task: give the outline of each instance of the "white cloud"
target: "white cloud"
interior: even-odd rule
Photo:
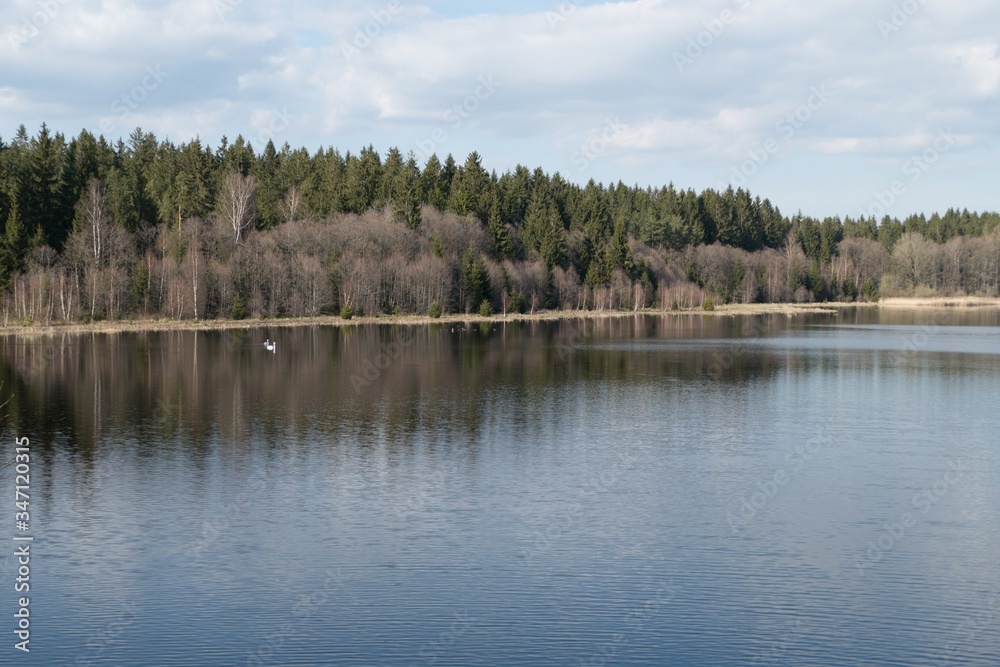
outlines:
[[[934,132],[920,131],[914,132],[904,135],[884,137],[838,137],[814,141],[814,146],[818,152],[831,155],[858,154],[873,156],[895,156],[919,153],[933,146],[942,132],[948,132],[949,128],[943,127]],[[960,146],[968,145],[972,142],[968,136],[956,135],[953,144]]]
[[[953,170],[973,147],[998,143],[992,104],[1000,90],[1000,53],[990,27],[999,23],[1000,6],[981,0],[940,8],[928,4],[884,37],[878,23],[891,17],[892,8],[857,0],[831,4],[765,0],[578,2],[562,15],[556,2],[534,5],[534,10],[476,8],[460,16],[405,2],[393,13],[387,0],[346,7],[305,0],[276,5],[258,0],[221,0],[227,12],[204,0],[105,0],[98,5],[64,1],[28,41],[11,44],[38,2],[16,0],[0,30],[5,76],[0,95],[0,133],[9,137],[21,122],[34,129],[44,121],[69,134],[96,127],[114,101],[140,83],[146,66],[160,66],[171,75],[114,129],[124,136],[136,125],[180,142],[199,134],[208,142],[225,135],[260,136],[276,112],[295,116],[275,142],[356,150],[370,143],[383,150],[395,144],[406,152],[441,127],[448,132],[441,153],[478,150],[490,164],[522,163],[569,171],[573,152],[614,118],[626,126],[601,158],[576,177],[658,184],[665,179],[688,177],[704,188],[727,176],[730,166],[771,137],[779,139],[781,150],[761,170],[759,178],[777,186],[781,198],[783,158],[850,161],[851,168],[824,169],[845,180],[823,187],[851,189],[918,149],[941,127],[950,126],[967,139],[947,156]],[[784,116],[801,108],[813,87],[826,84],[836,96],[788,134],[777,129]],[[444,114],[473,95],[483,75],[503,84],[455,126]],[[674,55],[685,52],[693,39],[698,55],[679,71]],[[969,159],[967,178],[978,176],[973,165],[996,162],[980,155]],[[923,178],[921,190],[930,193],[943,169]],[[942,175],[942,194],[950,184]]]
[[[19,101],[17,92],[12,87],[0,87],[0,109],[11,111],[16,111],[23,106]]]
[[[994,42],[985,44],[971,44],[954,47],[948,52],[950,56],[958,61],[965,79],[972,90],[978,95],[985,97],[995,97],[1000,89],[1000,57],[998,57],[998,44]]]

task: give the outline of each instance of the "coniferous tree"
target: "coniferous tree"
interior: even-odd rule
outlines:
[[[327,217],[335,213],[347,211],[346,180],[346,162],[343,156],[338,151],[332,149],[319,150],[313,158],[313,168],[303,185],[305,203],[308,208],[320,216]]]
[[[219,165],[223,173],[235,172],[243,176],[247,176],[256,171],[257,159],[252,145],[240,134],[232,144],[227,144],[223,136],[223,146],[219,151]],[[273,143],[271,145],[273,151]]]
[[[450,199],[453,182],[458,171],[456,163],[452,155],[450,153],[446,158],[444,163],[438,175],[435,187],[443,203],[439,208],[444,211]]]
[[[379,155],[371,145],[361,151],[357,157],[348,154],[346,161],[346,207],[348,211],[360,214],[372,207],[377,199],[382,178],[382,163]]]
[[[283,161],[282,156],[276,149],[273,140],[269,140],[256,164],[255,174],[258,186],[257,190],[256,213],[258,227],[262,229],[271,229],[280,223],[280,203],[285,193],[281,180],[281,174]]]
[[[488,205],[487,192],[489,184],[487,175],[481,164],[481,159],[478,153],[473,152],[468,157],[463,167],[458,171],[452,184],[449,201],[449,208],[459,215],[472,215],[485,223],[488,215]]]
[[[634,276],[636,267],[635,261],[630,248],[628,237],[623,222],[615,226],[615,233],[606,246],[604,267],[609,274],[615,270],[620,269],[630,276]]]
[[[580,222],[572,227],[582,229],[594,246],[602,246],[612,232],[612,219],[606,203],[602,197],[599,188],[592,179],[585,188],[577,217]]]
[[[21,216],[18,198],[15,194],[9,202],[2,247],[0,254],[0,287],[6,290],[10,276],[23,269],[29,243],[27,232]]]
[[[51,135],[44,122],[38,136],[31,141],[30,154],[27,167],[27,189],[21,193],[21,217],[28,232],[35,240],[58,249],[62,247],[72,219],[73,192],[64,180],[65,172],[65,143],[61,134]]]
[[[422,172],[420,178],[420,184],[423,201],[440,210],[444,210],[447,204],[447,198],[441,189],[439,181],[442,166],[436,154],[432,154],[428,159]]]
[[[465,312],[469,312],[473,307],[477,307],[485,300],[489,300],[489,275],[485,264],[474,248],[469,247],[463,258],[461,273],[461,288],[460,305]]]
[[[550,209],[552,205],[546,191],[540,187],[536,187],[532,195],[522,229],[522,234],[525,245],[531,249],[540,250],[546,227],[550,219]]]
[[[138,192],[128,174],[116,166],[111,168],[107,176],[107,204],[109,213],[113,223],[131,232],[137,231],[141,223],[140,218],[141,204],[138,200]]]
[[[394,211],[399,210],[409,188],[406,178],[405,166],[402,155],[397,148],[391,147],[387,153],[382,169],[378,192],[374,204],[376,208],[390,207]]]
[[[513,258],[510,235],[506,224],[503,219],[500,195],[499,190],[495,189],[492,193],[487,226],[493,243],[494,256],[501,261],[508,258]]]
[[[217,188],[213,166],[213,158],[210,152],[203,148],[199,138],[179,148],[176,175],[173,186],[174,205],[176,204],[178,223],[189,217],[204,217],[213,210],[215,203],[215,193]]]
[[[504,174],[499,180],[498,186],[502,193],[502,200],[503,208],[501,213],[504,221],[509,224],[518,227],[522,225],[526,217],[532,196],[531,174],[528,169],[518,164],[513,173]]]
[[[127,174],[132,200],[136,202],[138,218],[141,225],[154,225],[158,216],[157,206],[149,193],[149,184],[150,174],[157,156],[158,144],[155,136],[151,133],[143,133],[139,127],[130,134],[123,162],[123,170]]]
[[[556,266],[562,265],[565,259],[566,251],[565,229],[557,208],[553,203],[549,208],[548,215],[548,220],[541,239],[539,248],[542,259],[549,271]]]
[[[419,169],[417,165],[415,156],[411,152],[405,165],[400,187],[401,201],[397,207],[396,214],[409,228],[415,230],[419,228],[422,220],[421,204],[423,200]]]

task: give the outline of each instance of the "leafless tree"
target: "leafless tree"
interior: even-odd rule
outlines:
[[[103,284],[103,289],[107,303],[107,317],[114,318],[124,311],[123,303],[128,297],[130,281],[135,265],[135,259],[136,249],[134,239],[128,231],[117,225],[109,225],[106,231],[105,252],[107,258],[105,266],[101,270],[100,280]]]
[[[280,210],[285,222],[295,222],[303,206],[303,198],[301,190],[298,186],[293,185],[289,189],[279,205]]]
[[[581,308],[582,304],[580,302],[581,283],[575,268],[571,266],[565,270],[561,267],[557,266],[552,269],[553,283],[556,293],[557,303],[560,308],[567,309]]]
[[[107,190],[105,184],[97,178],[92,178],[87,184],[84,195],[79,204],[79,211],[90,234],[90,244],[95,262],[99,263],[102,259],[105,230],[109,220],[106,208],[106,198]]]
[[[778,250],[768,248],[758,253],[764,268],[763,284],[760,286],[765,302],[778,302],[786,300],[788,288],[787,281],[786,253]]]
[[[988,236],[969,239],[967,243],[969,248],[968,252],[967,265],[963,278],[963,290],[969,294],[977,294],[994,297],[1000,295],[1000,232],[994,232]]]
[[[251,175],[245,176],[236,172],[231,172],[226,175],[219,197],[219,204],[224,219],[231,227],[233,231],[233,246],[239,245],[245,230],[249,228],[256,220],[256,203],[258,188],[257,179]]]
[[[847,270],[851,272],[849,276],[860,289],[869,281],[877,285],[881,282],[889,257],[883,245],[874,240],[861,237],[852,237],[843,240],[838,246],[838,255],[847,261]]]
[[[970,246],[965,236],[956,236],[940,247],[940,257],[941,261],[940,268],[940,289],[943,293],[953,295],[962,293],[963,287],[963,275],[966,270],[970,253]]]
[[[710,246],[699,246],[694,249],[694,264],[700,281],[709,292],[724,293],[727,289],[731,278],[736,257],[736,249],[717,243]]]
[[[620,269],[616,269],[612,274],[610,282],[609,293],[609,301],[608,306],[609,310],[622,309],[630,309],[632,305],[631,303],[632,293],[632,284],[625,272]]]
[[[926,239],[920,234],[915,232],[908,232],[899,239],[893,249],[892,255],[893,265],[893,275],[898,281],[898,285],[905,290],[913,290],[919,287],[936,288],[938,280],[938,260],[939,246],[933,242]]]

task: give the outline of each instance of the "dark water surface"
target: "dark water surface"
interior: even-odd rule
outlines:
[[[3,460],[12,460],[14,435],[31,440],[31,654],[15,651],[14,467],[0,473],[6,518],[0,562],[0,664],[77,665],[997,665],[1000,646],[1000,318],[997,311],[845,311],[832,315],[745,317],[689,316],[421,327],[296,328],[0,339],[0,377],[8,404]],[[266,337],[279,341],[274,354],[262,347]]]

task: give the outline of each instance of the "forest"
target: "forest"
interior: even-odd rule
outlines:
[[[588,182],[584,187],[538,168],[519,166],[505,173],[487,172],[475,151],[461,163],[433,155],[423,165],[394,147],[381,156],[371,145],[355,154],[331,148],[254,147],[241,137],[208,147],[197,138],[178,145],[138,129],[113,144],[84,130],[71,140],[44,125],[31,137],[22,124],[9,143],[0,138],[0,294],[4,325],[111,319],[195,319],[379,314],[504,313],[557,309],[690,309],[706,303],[869,301],[883,296],[1000,295],[1000,214],[957,210],[898,219],[785,216],[769,201],[740,188],[717,191]]]

